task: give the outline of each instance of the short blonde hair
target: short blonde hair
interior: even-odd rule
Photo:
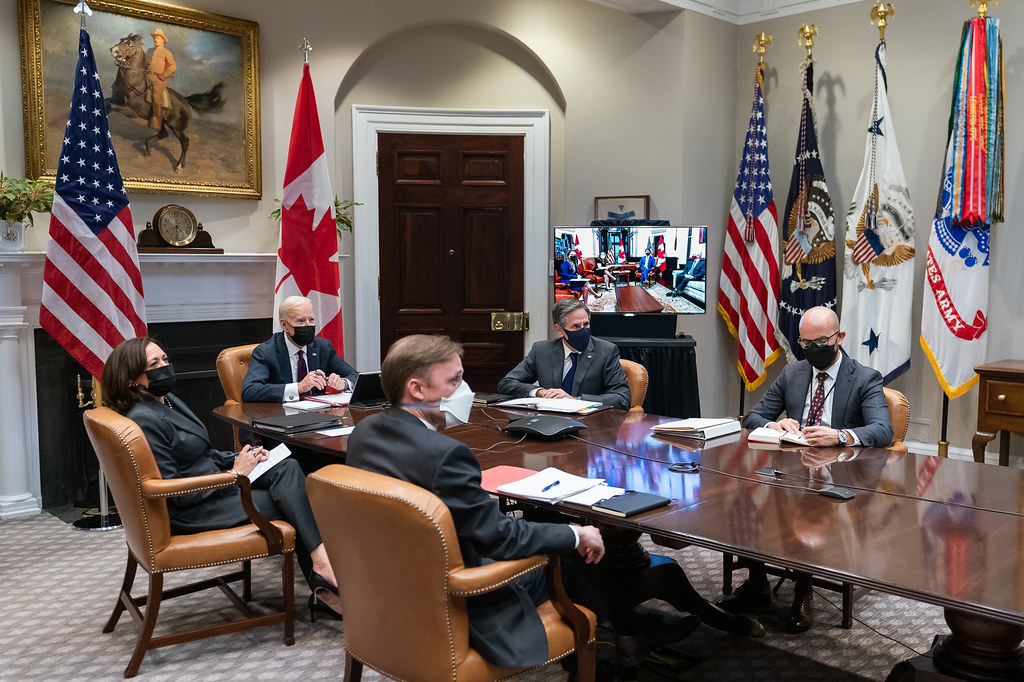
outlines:
[[[444,336],[426,335],[411,335],[399,339],[390,348],[381,366],[381,378],[382,388],[389,401],[394,405],[401,404],[407,382],[414,377],[426,380],[432,368],[436,365],[456,357],[463,357],[462,345]]]

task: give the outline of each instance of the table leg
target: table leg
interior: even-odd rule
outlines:
[[[952,609],[946,608],[943,613],[951,631],[951,635],[936,637],[930,652],[899,664],[890,673],[887,682],[966,680],[991,682],[1024,680],[1024,626],[1002,622]]]
[[[974,461],[980,463],[984,462],[985,448],[988,443],[995,438],[996,433],[977,431],[972,440],[972,448],[974,457]]]

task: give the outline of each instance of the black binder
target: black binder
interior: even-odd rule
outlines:
[[[623,517],[627,517],[670,504],[669,498],[649,493],[628,490],[624,493],[600,501],[591,506],[594,510]]]
[[[294,434],[336,427],[341,425],[341,419],[337,416],[315,412],[304,412],[273,417],[257,420],[253,420],[252,425],[255,430],[270,430],[285,434]]]

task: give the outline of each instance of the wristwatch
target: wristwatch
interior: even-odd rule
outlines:
[[[849,442],[849,438],[847,432],[844,430],[837,430],[838,444],[846,446]]]

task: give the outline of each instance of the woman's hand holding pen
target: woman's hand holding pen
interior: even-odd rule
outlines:
[[[266,460],[269,456],[266,450],[259,446],[254,446],[246,445],[236,456],[233,462],[232,470],[240,475],[248,476],[258,463]]]

